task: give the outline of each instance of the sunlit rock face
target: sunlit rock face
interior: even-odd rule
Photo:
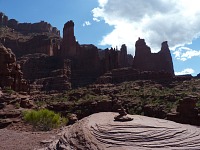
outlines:
[[[167,42],[168,41],[163,42],[161,46],[161,50],[157,53],[151,53],[151,51],[150,47],[147,46],[145,40],[143,39],[138,39],[138,41],[136,41],[135,48],[136,46],[135,56],[133,62],[133,66],[136,70],[137,69],[144,71],[162,71],[170,73],[174,76],[174,72],[172,59],[169,48]]]
[[[106,112],[94,114],[90,116],[79,121],[73,125],[68,127],[63,134],[63,135],[58,141],[54,141],[48,148],[53,150],[54,149],[72,149],[105,150],[130,150],[134,149],[143,150],[155,149],[159,150],[168,149],[200,149],[200,132],[198,127],[188,125],[184,125],[170,121],[159,119],[142,116],[136,115],[128,115],[135,119],[131,121],[126,122],[122,122],[114,121],[114,117],[117,113]]]
[[[53,26],[47,22],[43,21],[42,21],[35,23],[19,23],[17,20],[13,19],[9,19],[4,13],[0,12],[0,26],[8,26],[8,27],[20,32],[23,33],[27,34],[28,33],[39,33],[46,32],[54,34],[58,36],[60,35],[60,31],[55,27],[51,27]]]

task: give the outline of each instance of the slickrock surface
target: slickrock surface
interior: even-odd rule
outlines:
[[[117,113],[106,112],[94,114],[90,116],[79,121],[73,125],[68,127],[65,132],[63,136],[58,140],[53,142],[47,149],[64,149],[68,150],[75,149],[86,150],[84,149],[95,150],[135,150],[160,149],[158,150],[170,149],[183,150],[196,149],[200,149],[200,132],[199,128],[194,126],[188,125],[184,125],[170,121],[142,116],[136,115],[132,116],[134,119],[128,122],[120,122],[114,121],[114,117]]]

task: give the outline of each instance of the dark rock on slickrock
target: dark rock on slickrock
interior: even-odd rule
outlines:
[[[68,124],[70,125],[76,123],[78,120],[78,118],[76,114],[72,114],[68,117],[69,121]]]
[[[169,48],[168,47],[167,41],[163,42],[162,45],[161,50],[157,53],[151,53],[151,51],[150,47],[147,46],[144,39],[141,39],[139,38],[135,45],[136,49],[135,52],[135,56],[133,62],[133,67],[142,71],[162,71],[170,73],[174,76],[174,72],[172,59]]]
[[[28,89],[27,81],[23,79],[23,74],[20,69],[20,65],[16,63],[16,58],[14,54],[11,50],[11,49],[6,48],[0,43],[0,78],[0,87],[6,88],[4,87],[6,87],[16,91],[27,91]]]
[[[122,107],[117,111],[119,111],[119,115],[115,116],[114,119],[115,121],[119,121],[123,122],[127,121],[131,121],[134,119],[128,116],[127,115],[127,114],[124,108]]]

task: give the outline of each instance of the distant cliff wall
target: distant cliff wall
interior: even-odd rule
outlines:
[[[60,35],[60,31],[55,27],[52,27],[52,25],[48,23],[43,21],[36,23],[18,23],[18,21],[14,19],[8,19],[8,18],[4,13],[0,12],[0,26],[8,26],[8,27],[20,32],[25,33],[30,33],[30,32],[34,33],[38,33],[47,32],[52,33],[59,36]]]

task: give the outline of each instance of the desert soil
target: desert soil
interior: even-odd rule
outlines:
[[[57,129],[50,131],[45,131],[47,132],[41,131],[33,131],[32,127],[28,125],[24,125],[23,123],[19,123],[15,124],[3,129],[0,129],[0,150],[33,150],[40,149],[44,147],[48,146],[48,144],[54,140],[55,140],[60,137],[60,134],[59,134],[64,128]]]

